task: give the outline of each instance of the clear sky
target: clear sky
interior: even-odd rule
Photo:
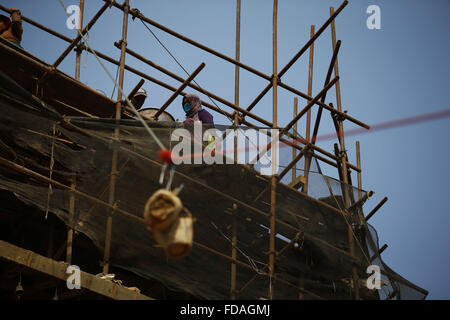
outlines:
[[[370,125],[450,108],[450,40],[448,26],[449,0],[398,0],[350,0],[348,5],[336,20],[337,38],[342,41],[339,59],[343,108],[351,115]],[[450,198],[446,193],[450,182],[449,157],[450,118],[443,118],[435,121],[371,132],[345,138],[350,161],[356,163],[355,141],[360,140],[363,175],[363,189],[375,191],[375,195],[365,204],[366,215],[384,196],[390,199],[371,220],[380,237],[380,246],[386,243],[390,246],[383,254],[384,261],[399,274],[430,292],[428,299],[450,299],[450,234]],[[172,29],[231,57],[235,55],[236,1],[212,0],[131,0],[131,7],[138,7],[144,15]],[[309,38],[311,24],[319,29],[329,16],[329,6],[338,8],[342,1],[322,0],[278,0],[278,71],[288,62]],[[272,0],[242,0],[241,17],[241,61],[267,74],[272,75]],[[203,61],[206,66],[196,79],[200,86],[230,101],[234,101],[234,65],[219,59],[150,26],[155,33],[190,73]],[[66,27],[67,17],[58,0],[3,0],[3,6],[21,8],[22,14],[72,38],[77,32]],[[185,74],[138,20],[129,20],[128,47],[160,65],[185,78]],[[90,43],[95,49],[118,59],[121,52],[112,44],[120,39],[123,15],[117,8],[111,8],[106,11],[90,32]],[[52,64],[68,44],[25,23],[22,45],[26,50]],[[313,96],[321,90],[332,53],[330,29],[326,29],[315,45]],[[113,85],[91,54],[82,53],[81,81],[111,97]],[[266,80],[241,70],[240,105],[245,108],[267,84]],[[307,93],[308,51],[282,78],[283,82]],[[280,88],[278,92],[278,125],[287,124],[292,117],[294,94]],[[150,93],[145,105],[161,106],[173,93],[147,81],[143,87]],[[178,83],[132,57],[127,57],[127,64],[178,87]],[[368,5],[378,5],[381,10],[381,30],[369,30],[366,25]],[[270,91],[253,110],[267,120],[272,120],[272,95]],[[86,5],[84,23],[90,20],[104,2],[89,0]],[[72,52],[59,68],[73,77],[76,57]],[[183,119],[180,97],[167,110],[178,119]],[[334,129],[327,113],[321,124],[320,134],[332,133]],[[124,87],[128,93],[140,79],[127,72]],[[323,141],[318,145],[332,152],[333,141]],[[214,114],[216,123],[230,124],[222,115]],[[335,104],[334,88],[326,98]],[[346,121],[343,129],[353,129],[357,126]],[[78,4],[78,0],[64,0],[65,5]],[[325,169],[326,174],[336,177],[337,171]],[[304,121],[300,121],[299,132],[305,134]],[[106,62],[111,73],[115,75],[116,67]],[[299,109],[307,104],[300,98]],[[219,104],[226,112],[232,109]],[[313,107],[313,120],[317,109]]]

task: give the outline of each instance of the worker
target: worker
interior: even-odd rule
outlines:
[[[4,15],[0,15],[0,37],[1,37],[19,47],[22,48],[21,43],[23,31],[22,26],[21,11],[15,8],[11,8],[11,19]]]
[[[146,89],[140,88],[139,89],[133,97],[132,96],[131,102],[137,111],[138,110],[143,106],[143,105],[147,97]]]
[[[202,108],[200,99],[198,95],[194,94],[187,94],[183,97],[182,104],[183,109],[186,114],[186,118],[185,123],[196,122],[200,121],[205,124],[214,124],[213,117],[208,111]]]

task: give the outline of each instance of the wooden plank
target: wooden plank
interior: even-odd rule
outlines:
[[[43,273],[62,280],[66,281],[69,275],[65,273],[69,264],[63,262],[59,262],[37,254],[32,251],[21,248],[7,242],[0,240],[0,258],[2,258],[15,263]],[[135,291],[128,289],[109,280],[105,280],[85,272],[81,270],[81,287],[88,290],[112,299],[119,300],[154,300],[154,299],[141,294]]]

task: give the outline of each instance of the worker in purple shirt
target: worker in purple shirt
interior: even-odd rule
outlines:
[[[202,108],[200,99],[198,95],[194,94],[186,94],[183,98],[182,103],[182,107],[186,114],[186,118],[185,123],[191,123],[199,121],[205,124],[214,124],[213,117],[208,111]]]

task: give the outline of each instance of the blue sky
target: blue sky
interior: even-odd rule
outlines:
[[[450,2],[445,0],[398,0],[394,1],[372,0],[350,0],[348,5],[336,20],[337,38],[342,41],[339,60],[343,109],[368,125],[449,109],[450,93],[450,39],[447,25]],[[368,133],[345,138],[350,161],[356,164],[355,141],[360,140],[363,174],[363,189],[377,192],[366,204],[366,214],[385,196],[390,199],[371,220],[380,237],[381,244],[387,243],[390,247],[382,254],[385,262],[404,277],[429,291],[428,299],[450,299],[450,276],[448,272],[450,261],[450,198],[446,193],[450,180],[449,157],[450,118]],[[211,0],[176,0],[158,1],[131,0],[131,6],[139,8],[144,15],[170,28],[231,57],[235,54],[235,1]],[[339,7],[342,1],[314,0],[278,0],[278,71],[282,68],[309,39],[310,25],[315,24],[316,30],[329,18],[329,6]],[[267,74],[272,75],[272,16],[273,2],[269,0],[243,0],[241,11],[241,61]],[[200,86],[230,101],[234,101],[234,65],[219,59],[149,26],[190,73],[203,61],[207,65],[196,79]],[[77,34],[66,27],[67,16],[57,0],[32,1],[6,0],[1,3],[8,7],[19,7],[24,15],[72,38]],[[128,47],[186,79],[185,74],[138,20],[129,20]],[[117,8],[107,10],[90,32],[90,43],[95,49],[118,59],[121,52],[112,45],[121,38],[122,14]],[[52,64],[68,44],[25,23],[22,45],[33,54]],[[326,29],[315,45],[313,96],[321,90],[332,53],[330,29]],[[83,53],[81,81],[111,97],[113,85],[91,54]],[[245,108],[266,85],[268,81],[241,70],[240,105]],[[283,76],[283,82],[307,92],[308,52]],[[287,124],[292,116],[294,94],[279,88],[278,93],[278,125]],[[150,94],[146,106],[161,106],[173,93],[146,81],[144,87]],[[378,5],[381,10],[381,30],[369,30],[366,26],[368,5]],[[131,57],[127,57],[127,64],[178,87],[178,83]],[[253,110],[266,119],[272,119],[272,95],[270,91]],[[87,0],[85,23],[91,19],[104,2]],[[59,68],[73,77],[75,56],[72,52]],[[181,101],[179,97],[167,110],[178,119],[183,119]],[[128,93],[140,79],[136,76],[126,73],[124,90]],[[328,116],[323,118],[320,134],[330,133],[334,130]],[[333,141],[323,141],[318,145],[332,152]],[[230,124],[223,116],[214,113],[216,123]],[[334,89],[328,93],[327,101],[336,104]],[[346,121],[343,129],[355,129],[355,125]],[[336,177],[337,171],[323,168],[327,174]],[[299,131],[304,134],[305,122],[300,120]],[[111,73],[115,75],[116,67],[106,62]],[[65,5],[78,4],[77,0],[64,0]],[[299,99],[299,109],[306,105],[305,100]],[[313,107],[313,121],[317,109]],[[229,112],[229,107],[218,105]]]

